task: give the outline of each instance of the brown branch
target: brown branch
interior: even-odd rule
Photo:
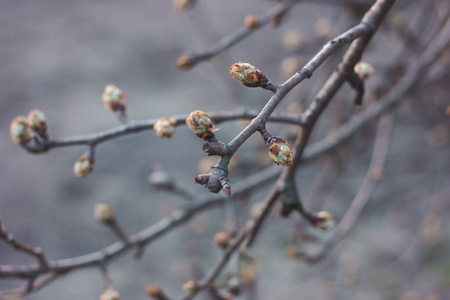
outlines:
[[[301,0],[288,0],[275,6],[265,14],[258,18],[257,26],[251,28],[243,27],[231,35],[227,36],[207,50],[196,53],[184,54],[178,59],[177,64],[181,69],[188,69],[203,61],[208,60],[233,46],[250,35],[258,29],[268,24],[272,20],[284,14]]]
[[[361,214],[372,196],[379,181],[374,176],[374,170],[383,169],[386,162],[390,143],[391,134],[393,126],[393,117],[391,113],[380,117],[376,139],[369,168],[360,188],[346,213],[330,236],[323,242],[318,250],[311,254],[305,254],[304,259],[311,263],[315,263],[321,260],[338,242],[344,238],[355,225]]]

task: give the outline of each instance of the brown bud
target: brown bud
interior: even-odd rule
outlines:
[[[321,230],[324,231],[331,229],[335,227],[335,223],[332,214],[327,211],[320,211],[314,216],[318,219],[314,221],[312,225],[316,228]]]
[[[360,62],[355,65],[354,70],[363,81],[375,73],[375,69],[374,68],[370,63],[364,62]]]
[[[190,8],[193,7],[196,1],[197,0],[174,0],[173,5],[174,10],[178,11],[182,11]]]
[[[290,146],[287,141],[279,137],[270,137],[266,143],[266,144],[269,149],[269,155],[273,162],[274,162],[278,165],[287,166],[292,166],[293,152]]]
[[[195,65],[196,61],[196,57],[194,55],[188,54],[183,54],[177,58],[176,63],[176,67],[181,70],[187,70],[191,68]]]
[[[196,282],[191,280],[190,281],[186,281],[183,285],[183,288],[184,290],[189,292],[193,292],[197,291],[199,287],[198,286]]]
[[[73,169],[74,174],[76,178],[83,178],[89,174],[94,170],[95,162],[94,164],[94,159],[90,153],[86,151],[75,163]]]
[[[154,124],[153,128],[158,137],[165,138],[170,138],[173,134],[175,130],[176,120],[172,118],[168,118],[162,117]]]
[[[289,30],[285,32],[284,32],[282,36],[282,43],[285,48],[290,51],[295,52],[299,51],[304,45],[305,44],[303,36],[300,32],[293,30]]]
[[[115,216],[114,212],[112,208],[106,204],[100,203],[99,203],[95,205],[94,210],[94,214],[95,218],[99,223],[104,224],[108,224],[113,222],[115,218]]]
[[[110,110],[114,112],[124,112],[126,108],[125,94],[116,86],[111,84],[106,86],[102,95],[102,101],[105,107]]]
[[[325,18],[320,18],[322,19],[317,20],[314,25],[314,32],[316,37],[319,38],[326,38],[330,33],[332,29],[332,24],[330,20]]]
[[[249,29],[255,29],[259,27],[259,20],[258,16],[257,16],[253,14],[250,14],[245,17],[244,22],[245,26]]]
[[[211,119],[208,114],[207,114],[203,111],[199,110],[197,110],[191,113],[189,116],[185,121],[187,125],[199,138],[206,139],[210,138],[212,136],[213,132],[217,131],[214,127],[214,126]]]
[[[29,142],[32,138],[32,133],[30,132],[29,125],[26,118],[22,116],[17,116],[19,117],[14,118],[10,124],[10,135],[13,142],[17,144],[25,144]]]
[[[268,81],[264,74],[256,67],[251,65],[251,64],[239,62],[234,64],[230,67],[229,72],[232,77],[236,79],[242,84],[248,87],[258,87],[264,84]]]
[[[29,125],[31,129],[38,131],[46,131],[47,129],[47,124],[45,116],[43,112],[39,110],[35,109],[34,109],[29,112],[27,120]]]
[[[100,296],[100,300],[118,300],[120,299],[120,295],[117,291],[110,289],[106,289]]]
[[[214,239],[214,244],[220,248],[223,249],[227,247],[229,243],[230,238],[227,232],[219,232],[215,234]]]
[[[153,298],[156,299],[165,299],[164,296],[164,294],[162,290],[159,286],[152,284],[148,284],[146,287],[146,292],[148,296]]]

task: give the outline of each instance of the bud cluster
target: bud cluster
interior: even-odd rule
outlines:
[[[201,110],[196,110],[191,113],[185,121],[189,129],[191,129],[198,137],[206,140],[211,139],[214,135],[213,133],[217,131],[214,127],[212,120],[208,114]]]
[[[73,171],[76,178],[80,178],[80,179],[85,177],[89,174],[94,170],[95,163],[94,158],[91,152],[87,151],[82,155],[79,158],[75,163],[73,167]]]
[[[242,84],[248,87],[259,87],[266,84],[268,80],[266,77],[258,68],[247,63],[240,62],[234,64],[230,67],[229,72],[232,77],[236,79]]]
[[[102,95],[102,101],[104,105],[107,109],[119,114],[119,116],[123,118],[125,115],[126,106],[125,95],[117,86],[110,84],[106,86],[105,85],[104,91]]]
[[[153,125],[153,128],[158,137],[165,138],[170,138],[173,134],[175,130],[174,124],[175,126],[177,122],[175,119],[162,117]]]
[[[39,137],[44,140],[48,139],[47,138],[47,124],[45,116],[43,112],[36,109],[34,109],[29,112],[27,118],[23,116],[18,116],[11,121],[10,126],[10,134],[11,138],[14,143],[23,145],[27,145],[30,140],[34,138]]]
[[[269,150],[269,155],[272,161],[278,165],[287,166],[292,166],[293,160],[293,152],[288,142],[280,137],[275,137],[271,136],[265,139],[266,145]]]

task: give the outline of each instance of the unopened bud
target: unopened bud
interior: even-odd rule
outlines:
[[[100,296],[100,300],[118,300],[120,299],[120,295],[117,291],[110,289],[106,289]]]
[[[305,44],[303,36],[300,32],[293,30],[287,30],[282,36],[282,43],[285,48],[290,51],[295,52],[299,51],[304,45]]]
[[[259,27],[259,20],[258,16],[257,16],[253,14],[250,14],[245,17],[244,22],[245,26],[249,29],[255,29]]]
[[[178,11],[182,11],[192,7],[195,4],[196,0],[174,0],[173,5],[174,10]]]
[[[324,18],[320,18],[322,19],[317,20],[314,25],[314,32],[316,37],[319,38],[326,38],[330,33],[332,29],[332,24],[329,19]]]
[[[287,166],[292,166],[293,152],[290,146],[287,141],[279,137],[272,137],[265,143],[269,150],[269,155],[273,162],[274,162],[278,165]]]
[[[47,124],[45,116],[43,112],[39,110],[35,109],[34,109],[29,112],[27,120],[30,127],[32,129],[36,131],[40,131],[42,132],[47,130]]]
[[[362,80],[364,80],[366,79],[375,73],[375,69],[374,68],[370,63],[364,62],[360,62],[356,64],[354,68],[355,71]]]
[[[186,281],[183,285],[183,288],[185,291],[194,292],[198,290],[198,286],[196,282],[191,280],[190,281]]]
[[[14,118],[10,124],[10,135],[13,142],[17,144],[24,144],[28,143],[31,139],[32,137],[27,120],[26,118],[22,116],[17,116],[19,117]]]
[[[256,67],[246,63],[239,62],[234,64],[230,67],[229,72],[232,77],[236,79],[242,84],[248,87],[258,87],[266,83],[268,80],[262,72]]]
[[[106,204],[100,203],[99,203],[95,205],[94,210],[94,214],[95,218],[99,223],[104,224],[108,224],[113,222],[115,218],[115,216],[114,212],[112,208]]]
[[[177,58],[176,62],[176,66],[178,69],[185,70],[189,69],[193,67],[196,61],[196,59],[194,55],[188,54],[183,54]]]
[[[153,298],[156,299],[164,299],[164,294],[162,290],[159,286],[152,284],[148,284],[146,287],[146,292],[148,296]]]
[[[257,269],[255,265],[253,264],[246,264],[240,269],[239,274],[240,277],[243,283],[248,284],[255,282],[257,275]]]
[[[117,86],[111,84],[106,86],[102,95],[102,101],[105,107],[110,110],[114,112],[117,112],[122,113],[125,111],[126,107],[125,95],[124,94]]]
[[[313,222],[313,226],[318,229],[325,231],[331,229],[335,227],[335,222],[333,217],[332,214],[327,211],[319,211],[315,216],[317,219]]]
[[[211,119],[208,114],[203,111],[199,110],[195,110],[197,111],[192,112],[186,120],[187,125],[198,137],[203,139],[208,138],[212,136],[213,132],[217,131],[214,127],[214,126]]]
[[[176,120],[172,118],[168,118],[162,117],[154,124],[153,128],[158,137],[165,138],[170,138],[173,134],[175,130]]]
[[[230,238],[227,232],[219,232],[215,234],[214,239],[214,244],[223,249],[227,247],[229,243]]]
[[[95,162],[94,164],[94,159],[90,153],[86,151],[75,163],[73,169],[74,174],[76,178],[83,178],[89,174],[94,170]]]

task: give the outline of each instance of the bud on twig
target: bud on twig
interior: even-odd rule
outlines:
[[[324,231],[329,230],[335,227],[335,222],[333,217],[332,214],[327,211],[319,211],[315,216],[315,220],[312,220],[312,225],[316,228]]]
[[[211,119],[205,112],[200,110],[196,110],[190,114],[186,121],[187,126],[200,138],[205,139],[209,139],[213,137],[213,133],[219,129],[215,129]]]
[[[166,297],[162,290],[159,286],[152,284],[148,284],[146,287],[146,292],[148,296],[158,300],[165,300],[166,298]]]
[[[256,67],[251,65],[251,64],[239,62],[234,64],[230,67],[229,72],[232,77],[236,79],[242,84],[248,87],[259,87],[267,83],[268,81],[264,74]]]
[[[292,166],[293,152],[290,146],[287,141],[279,137],[274,137],[272,136],[266,139],[266,145],[269,150],[269,155],[273,162],[274,162],[278,165],[287,166]]]
[[[22,116],[17,116],[19,117],[14,118],[10,124],[10,135],[13,142],[17,144],[25,145],[30,141],[32,137],[32,133],[30,132],[29,125],[26,118]]]
[[[119,117],[124,118],[125,114],[126,106],[125,96],[123,92],[117,86],[110,84],[105,87],[102,97],[102,101],[105,107],[110,110],[119,114]]]
[[[89,151],[85,153],[75,162],[73,169],[74,174],[76,178],[83,178],[92,172],[94,169],[95,164],[94,159],[90,151]]]
[[[29,112],[27,120],[29,125],[31,129],[36,131],[39,132],[45,132],[47,129],[47,124],[45,116],[43,112],[39,110],[35,109],[34,109]]]
[[[229,243],[230,237],[227,232],[219,232],[215,234],[214,239],[214,244],[220,248],[223,249],[227,247]]]
[[[197,0],[174,0],[173,5],[174,10],[178,11],[182,11],[187,9],[193,7],[196,1]]]
[[[195,56],[190,54],[183,54],[177,58],[176,63],[176,67],[181,70],[187,70],[193,67],[195,64],[197,60]]]
[[[117,291],[110,289],[106,289],[100,296],[100,300],[118,300],[120,299],[120,295]]]
[[[111,224],[115,219],[115,215],[113,209],[109,206],[105,204],[101,203],[99,203],[95,205],[94,210],[94,214],[95,218],[99,223],[104,224]]]
[[[364,62],[360,62],[355,65],[354,70],[363,81],[375,73],[375,69],[374,68],[370,63]]]
[[[247,28],[252,30],[258,28],[260,23],[259,24],[259,20],[258,16],[254,15],[255,14],[250,14],[246,16],[244,20],[244,23]]]
[[[183,285],[183,288],[184,290],[189,292],[193,292],[197,291],[199,287],[198,286],[196,282],[191,280],[190,281],[186,281]]]
[[[162,117],[154,124],[153,128],[158,137],[165,138],[170,138],[173,134],[175,130],[176,120],[172,118],[168,118]]]

